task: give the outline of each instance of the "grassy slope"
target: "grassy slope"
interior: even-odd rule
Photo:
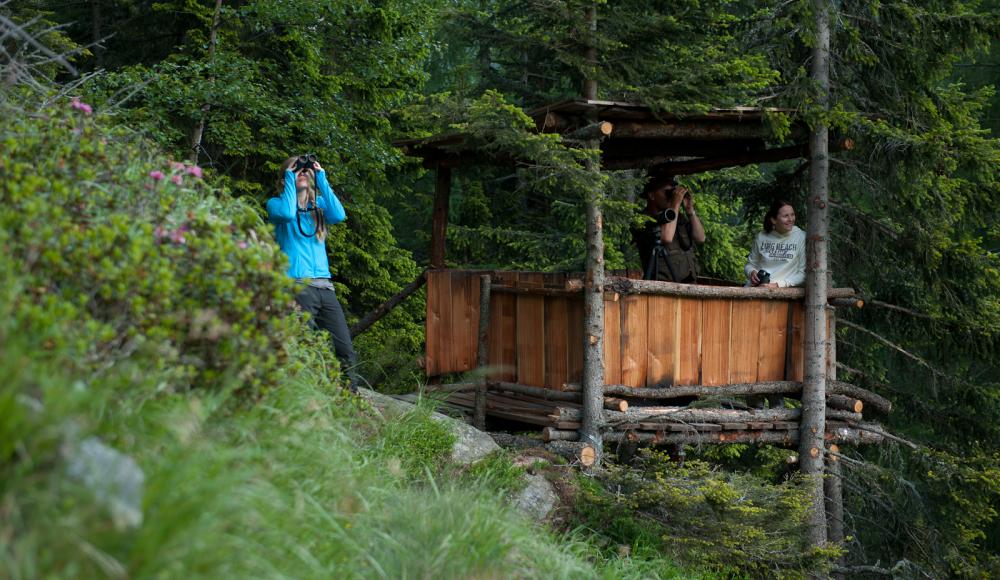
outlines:
[[[11,578],[56,577],[168,578],[499,577],[587,578],[673,575],[676,569],[661,559],[605,559],[580,536],[560,536],[534,525],[506,507],[500,482],[487,468],[474,474],[440,466],[450,444],[449,435],[419,412],[387,424],[338,388],[336,364],[327,347],[294,316],[285,318],[288,293],[267,227],[249,212],[132,136],[112,130],[66,104],[32,120],[7,108],[0,117],[0,142],[6,151],[0,163],[0,241],[6,250],[0,260],[0,559],[0,576]],[[81,441],[92,435],[138,461],[145,475],[141,525],[130,526],[117,516],[99,490],[66,473]]]

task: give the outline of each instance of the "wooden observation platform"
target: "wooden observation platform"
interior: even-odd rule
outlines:
[[[794,405],[760,406],[763,397],[798,397],[804,377],[804,290],[800,288],[746,288],[736,285],[690,285],[639,280],[637,273],[608,276],[603,286],[603,326],[595,332],[586,330],[585,274],[462,270],[445,268],[445,240],[452,168],[473,164],[509,164],[514,160],[494,158],[464,146],[465,136],[453,134],[396,143],[409,155],[421,157],[437,174],[430,263],[427,275],[426,369],[428,377],[469,373],[474,382],[452,385],[445,404],[471,415],[481,427],[488,416],[542,427],[545,440],[571,446],[574,456],[586,462],[585,445],[576,442],[588,420],[584,411],[585,350],[602,343],[603,413],[598,425],[603,441],[663,444],[757,442],[797,446],[800,412]],[[529,112],[539,131],[578,135],[585,130],[601,150],[601,169],[656,169],[677,175],[808,156],[807,127],[793,117],[789,137],[776,145],[768,118],[788,111],[735,108],[685,116],[658,113],[638,104],[573,99]],[[880,442],[885,434],[878,425],[861,420],[864,407],[888,413],[891,404],[878,395],[836,380],[835,307],[863,305],[851,288],[829,288],[826,331],[827,377],[826,441],[856,444]],[[850,139],[831,138],[831,150],[851,148]]]

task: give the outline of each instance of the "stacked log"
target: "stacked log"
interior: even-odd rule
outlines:
[[[752,408],[739,397],[770,395],[794,395],[801,391],[801,383],[786,381],[714,386],[685,386],[654,388],[637,388],[615,385],[605,386],[603,441],[608,442],[638,442],[652,444],[706,444],[759,443],[793,447],[798,444],[801,409],[781,406],[770,408]],[[563,391],[504,382],[489,383],[485,406],[486,416],[534,425],[542,428],[542,439],[582,462],[589,457],[577,442],[582,421],[582,395],[576,385],[564,385]],[[877,444],[890,437],[875,423],[865,422],[862,412],[869,404],[878,411],[887,412],[891,407],[888,401],[873,393],[846,383],[829,381],[826,416],[826,439],[832,443],[859,444]],[[472,385],[454,385],[441,393],[443,406],[467,415],[475,408],[475,394],[469,391]],[[696,400],[684,406],[662,404],[680,398]],[[720,398],[724,405],[732,408],[720,408]]]

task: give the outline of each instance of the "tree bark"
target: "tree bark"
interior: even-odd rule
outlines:
[[[808,246],[806,272],[804,375],[802,401],[801,437],[799,443],[799,465],[811,504],[807,517],[807,540],[813,548],[823,548],[827,540],[823,478],[824,466],[825,400],[826,382],[827,334],[826,305],[828,299],[827,256],[828,232],[828,177],[829,169],[827,120],[823,117],[814,128],[811,136],[810,189],[808,200]],[[829,3],[825,0],[813,0],[812,4],[816,20],[816,36],[812,54],[811,76],[817,88],[817,104],[825,112],[829,105]]]
[[[413,293],[426,283],[427,270],[424,270],[418,277],[393,297],[377,307],[371,312],[365,316],[349,329],[352,338],[353,338],[364,332],[375,323]]]
[[[845,395],[828,394],[827,399],[827,406],[829,408],[847,411],[855,413],[861,413],[863,409],[864,405],[860,399],[844,396]]]
[[[578,463],[585,467],[591,467],[597,462],[597,455],[595,450],[592,446],[582,443],[560,440],[554,440],[545,444],[545,449],[560,456],[565,458],[572,463]]]
[[[201,107],[202,115],[193,129],[190,141],[190,159],[193,164],[198,164],[201,145],[208,114],[211,108],[211,103],[205,102]],[[217,33],[221,18],[221,12],[222,0],[216,0],[211,28],[209,38],[207,61],[210,67],[214,59],[217,42]],[[212,74],[209,79],[209,84],[214,84],[215,78]]]
[[[600,121],[579,129],[568,135],[564,136],[564,140],[577,141],[588,141],[596,139],[602,139],[608,137],[613,132],[613,124],[606,121]]]
[[[598,96],[598,85],[596,77],[597,67],[597,50],[596,45],[597,23],[597,3],[593,1],[588,8],[586,16],[588,27],[591,37],[587,39],[587,45],[584,56],[586,64],[589,69],[587,72],[583,87],[583,98],[589,100],[596,100]]]
[[[604,394],[649,399],[673,399],[706,396],[724,396],[770,394],[794,394],[801,391],[801,383],[790,381],[777,381],[758,383],[745,383],[715,386],[683,386],[643,388],[624,385],[605,385]]]
[[[603,439],[607,442],[639,442],[657,445],[680,444],[719,444],[750,443],[779,445],[788,448],[797,447],[799,439],[799,432],[796,428],[786,430],[752,430],[688,431],[678,432],[645,430],[641,431],[629,430],[610,431],[604,434]],[[880,444],[885,440],[885,433],[876,424],[860,424],[858,428],[844,427],[833,427],[823,438],[830,443],[836,442],[855,445]],[[548,427],[542,435],[552,441],[577,441],[580,435],[577,431]],[[791,456],[791,463],[798,463],[798,456]]]
[[[829,444],[829,453],[826,457],[826,476],[824,480],[824,485],[828,541],[839,547],[843,545],[844,539],[844,512],[842,488],[842,473],[838,456],[839,448],[836,444]],[[843,556],[834,561],[836,565],[841,566],[845,563]],[[841,580],[845,575],[835,572],[830,577]]]
[[[487,383],[486,370],[488,363],[488,357],[490,313],[490,296],[491,276],[483,273],[480,277],[480,314],[478,332],[477,368],[481,375],[477,382],[474,411],[474,426],[481,431],[485,429]]]
[[[581,441],[593,449],[594,461],[590,464],[600,466],[603,453],[603,440],[601,435],[604,417],[603,402],[604,371],[603,354],[604,303],[603,294],[605,277],[602,203],[603,189],[599,186],[588,192],[586,201],[587,243],[584,307],[584,361],[583,376]],[[593,3],[588,8],[587,17],[591,36],[585,57],[591,70],[584,85],[584,98],[592,100],[597,99],[596,60],[597,4]],[[588,159],[586,163],[588,170],[594,173],[595,183],[600,183],[601,178],[599,160]],[[599,149],[599,140],[592,140],[588,148]]]
[[[806,297],[806,290],[802,288],[772,288],[732,286],[710,286],[678,283],[662,281],[638,280],[610,275],[606,280],[605,291],[622,294],[655,295],[717,299],[794,300],[801,300]],[[827,290],[829,298],[842,298],[855,296],[857,292],[851,288],[836,288]],[[579,291],[582,284],[580,280],[572,279],[566,282],[565,289],[569,291]]]

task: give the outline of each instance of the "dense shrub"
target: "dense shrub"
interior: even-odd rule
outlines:
[[[19,297],[19,307],[34,313],[40,326],[48,316],[72,320],[83,331],[53,339],[53,343],[74,338],[79,342],[73,346],[82,367],[122,356],[142,361],[147,371],[163,374],[162,390],[225,385],[255,391],[275,384],[278,367],[287,360],[287,344],[299,323],[290,317],[290,283],[284,273],[286,261],[271,241],[270,231],[253,209],[209,187],[201,178],[201,168],[155,158],[152,145],[124,129],[100,130],[80,102],[31,117],[4,110],[0,130],[4,154],[0,159],[0,226],[6,233],[3,250],[14,259],[30,290]]]
[[[611,467],[601,481],[583,480],[577,508],[581,523],[598,531],[616,545],[628,545],[636,555],[664,554],[690,566],[711,571],[713,576],[802,577],[828,554],[818,554],[813,562],[804,542],[804,517],[809,502],[800,488],[791,482],[771,484],[755,476],[728,473],[696,459],[676,464],[663,452],[645,451],[635,467]]]

